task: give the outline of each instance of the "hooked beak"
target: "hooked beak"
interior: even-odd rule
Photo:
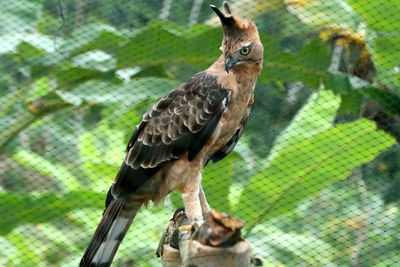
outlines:
[[[229,74],[229,70],[237,63],[234,60],[228,57],[225,60],[225,68],[228,74]]]

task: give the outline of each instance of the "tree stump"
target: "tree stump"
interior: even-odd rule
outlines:
[[[189,223],[182,209],[178,209],[171,219],[160,241],[159,247],[157,251],[157,256],[162,257],[161,261],[164,267],[192,266],[223,267],[246,267],[250,266],[251,252],[250,243],[241,239],[240,230],[243,227],[244,223],[232,217],[220,212],[213,210],[202,225],[198,226],[196,223],[192,225],[186,225]]]

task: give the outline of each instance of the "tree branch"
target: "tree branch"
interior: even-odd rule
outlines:
[[[37,113],[27,112],[23,115],[18,118],[16,122],[3,130],[0,136],[0,152],[22,131],[26,129],[30,125],[34,122],[43,117],[57,111],[65,108],[74,107],[71,103],[62,102],[55,105],[52,105],[51,108],[45,110]]]
[[[250,266],[250,253],[251,255],[250,243],[241,239],[240,234],[240,230],[244,224],[236,219],[220,212],[213,210],[204,223],[200,227],[196,223],[192,225],[187,225],[189,222],[184,214],[178,210],[171,219],[161,240],[157,252],[157,256],[162,256],[161,260],[164,267],[193,266],[204,266],[205,263],[211,267],[215,266],[242,267]]]

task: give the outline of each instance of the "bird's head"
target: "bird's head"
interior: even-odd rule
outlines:
[[[260,40],[257,28],[254,22],[250,20],[242,18],[236,15],[232,15],[230,8],[227,2],[225,0],[223,4],[225,14],[213,5],[210,6],[218,16],[220,18],[223,30],[223,39],[221,49],[225,59],[225,68],[228,73],[231,69],[233,70],[255,65],[261,66],[263,58],[263,46]]]

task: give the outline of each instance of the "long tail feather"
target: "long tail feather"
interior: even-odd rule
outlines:
[[[134,205],[133,207],[127,203],[126,198],[116,198],[110,202],[90,242],[80,263],[81,267],[89,267],[99,266],[103,267],[110,266],[116,252],[136,214],[140,207],[140,205]],[[126,212],[127,205],[129,208],[129,212]]]

